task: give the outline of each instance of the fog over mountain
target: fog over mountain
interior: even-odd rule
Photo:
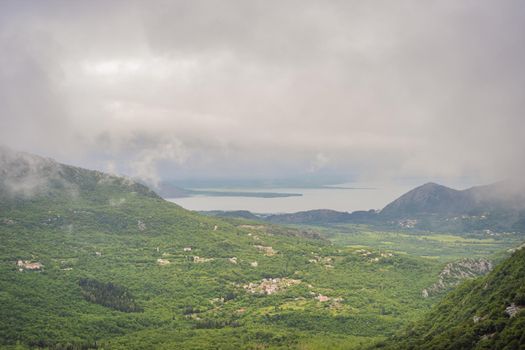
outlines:
[[[480,184],[515,176],[524,171],[525,127],[525,71],[522,67],[525,57],[525,3],[521,1],[413,1],[85,1],[3,1],[0,19],[0,142],[9,147],[48,156],[63,162],[138,177],[150,183],[173,178],[249,178],[292,177],[307,174],[383,180],[402,177],[441,178],[469,177]]]

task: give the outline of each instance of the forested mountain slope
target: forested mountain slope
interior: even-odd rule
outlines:
[[[493,350],[504,349],[523,349],[525,345],[525,277],[525,250],[521,249],[514,252],[512,256],[498,266],[486,276],[478,279],[466,282],[448,295],[425,317],[417,322],[402,335],[381,344],[378,348],[389,349],[455,349],[489,349]]]
[[[378,215],[378,219],[384,222],[396,222],[406,226],[406,220],[409,220],[409,226],[421,229],[460,231],[468,232],[489,230],[499,232],[525,232],[525,185],[522,180],[508,180],[484,186],[479,186],[460,191],[436,184],[430,183],[420,186],[406,193],[386,206]]]
[[[68,201],[81,200],[89,200],[93,202],[102,202],[116,193],[133,192],[145,197],[160,198],[155,193],[145,186],[130,179],[114,176],[100,172],[62,164],[51,159],[13,150],[0,146],[0,205],[7,207],[14,207],[17,203],[24,204],[36,200]]]

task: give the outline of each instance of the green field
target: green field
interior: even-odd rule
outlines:
[[[463,235],[446,234],[429,232],[397,231],[378,230],[365,225],[355,225],[348,224],[344,225],[316,226],[306,226],[309,229],[313,229],[322,233],[327,238],[336,245],[354,247],[370,247],[374,249],[395,251],[413,256],[428,258],[443,262],[469,257],[484,257],[499,256],[508,249],[516,246],[525,241],[524,235],[504,233],[494,237],[471,237]],[[297,226],[304,229],[304,226]]]

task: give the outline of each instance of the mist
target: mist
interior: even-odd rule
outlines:
[[[0,142],[8,147],[55,158],[63,162],[138,178],[154,185],[169,179],[210,178],[290,178],[304,176],[328,176],[354,180],[449,179],[467,178],[474,184],[515,177],[525,171],[524,109],[525,73],[522,67],[525,57],[525,4],[521,1],[207,1],[92,1],[88,2],[48,1],[5,1],[0,16]]]

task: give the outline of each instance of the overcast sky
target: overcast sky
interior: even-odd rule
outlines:
[[[488,181],[520,174],[525,168],[525,2],[520,0],[360,1],[245,1],[4,1],[0,5],[0,143],[10,147],[52,157],[60,161],[140,177],[153,183],[162,179],[195,177],[272,178],[300,176],[304,174],[333,174],[364,179],[420,178],[424,179],[468,177]]]

